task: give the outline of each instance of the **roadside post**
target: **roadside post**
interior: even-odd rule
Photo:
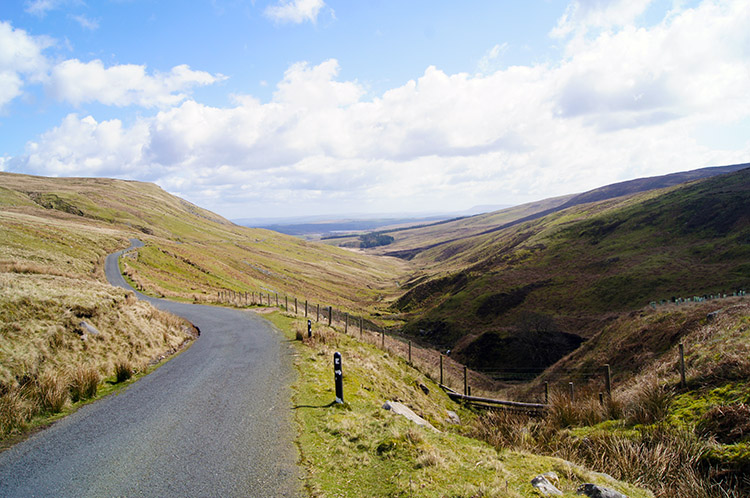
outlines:
[[[309,318],[307,322],[308,328],[308,337],[309,339],[312,335],[312,330],[311,321]]]
[[[334,368],[335,386],[336,394],[335,403],[343,403],[343,383],[342,362],[342,358],[340,352],[334,352]]]

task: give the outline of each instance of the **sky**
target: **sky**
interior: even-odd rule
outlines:
[[[0,171],[47,176],[108,177],[153,182],[169,192],[231,219],[334,214],[451,212],[482,205],[513,205],[587,190],[623,180],[712,166],[750,162],[750,2],[744,0],[229,0],[2,0],[0,7]]]

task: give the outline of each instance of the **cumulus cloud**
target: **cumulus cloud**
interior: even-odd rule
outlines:
[[[136,105],[146,107],[163,107],[175,105],[184,100],[192,87],[212,84],[223,79],[223,76],[192,70],[186,65],[175,66],[169,73],[155,73],[148,76],[145,66],[128,64],[107,67],[99,60],[83,62],[73,58],[57,64],[51,71],[47,85],[48,92],[57,99],[67,101],[77,105],[83,103],[96,101],[106,105],[121,106]]]
[[[264,11],[264,15],[269,18],[278,23],[287,23],[300,24],[307,21],[313,23],[317,21],[318,14],[325,5],[324,0],[280,0],[279,4],[268,6]]]
[[[141,97],[114,88],[112,97],[105,97],[101,80],[88,90],[104,102],[161,102],[155,96],[180,97],[175,106],[162,108],[153,116],[140,118],[131,126],[74,115],[27,147],[26,155],[5,162],[4,168],[29,169],[41,174],[102,175],[157,180],[164,188],[230,216],[286,214],[291,199],[298,210],[319,211],[332,204],[351,211],[433,210],[477,204],[519,202],[578,191],[621,180],[708,165],[747,161],[750,143],[727,150],[715,150],[702,143],[699,128],[750,119],[750,32],[750,6],[744,1],[707,1],[694,8],[671,13],[664,21],[648,28],[623,27],[569,40],[563,61],[502,69],[486,74],[448,74],[436,67],[428,67],[421,76],[370,99],[358,81],[339,81],[339,63],[332,59],[319,64],[297,63],[288,68],[268,103],[240,95],[231,107],[219,108],[183,98],[181,85],[171,86],[137,68],[126,74],[135,81],[152,78],[158,90]],[[103,66],[77,63],[103,81],[109,76]],[[70,91],[67,98],[75,102],[86,98]]]
[[[147,140],[147,129],[143,123],[138,123],[130,128],[124,128],[119,120],[113,120],[98,122],[91,116],[80,117],[75,114],[70,114],[56,127],[43,134],[38,141],[28,143],[23,161],[24,171],[37,174],[57,176],[74,176],[79,175],[102,176],[122,176],[124,171],[129,175],[145,178],[157,178],[150,171],[153,166],[144,164],[141,159],[143,143]],[[17,160],[13,159],[9,163],[14,166]]]
[[[44,37],[35,37],[31,36],[23,30],[14,28],[7,22],[0,22],[0,108],[22,94],[24,85],[28,82],[37,82],[43,79],[47,66],[47,60],[41,52],[51,45],[51,41]]]

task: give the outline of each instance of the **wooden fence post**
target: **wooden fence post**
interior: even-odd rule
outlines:
[[[464,364],[463,370],[464,378],[464,395],[468,395],[468,377],[467,368]]]
[[[605,380],[605,386],[606,392],[609,397],[611,397],[612,393],[611,374],[611,369],[609,364],[605,364],[603,368],[604,368]]]
[[[328,326],[330,327],[332,323],[332,306],[329,306],[328,309]]]
[[[444,385],[443,366],[443,355],[441,354],[439,355],[440,375],[440,385]]]
[[[381,349],[385,350],[385,346],[384,329],[381,329]]]
[[[681,388],[685,389],[686,385],[685,362],[684,347],[684,343],[679,343],[679,354],[680,366],[679,364],[681,378],[680,383]]]
[[[349,315],[347,312],[345,315],[345,334],[348,334],[349,316]]]
[[[412,343],[410,339],[408,342],[408,363],[411,364],[412,362]]]
[[[317,307],[317,311],[316,322],[319,322],[320,314],[320,305],[318,302]]]
[[[285,295],[285,311],[289,312],[288,311],[288,295]]]
[[[363,319],[361,316],[359,319],[359,323],[360,339],[362,339],[363,335]]]
[[[306,298],[305,303],[305,316],[307,319],[308,315],[308,301]]]
[[[298,313],[298,304],[296,296],[294,300],[295,311],[295,315],[299,314]]]

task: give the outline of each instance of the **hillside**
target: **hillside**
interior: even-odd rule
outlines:
[[[411,259],[423,252],[447,243],[456,242],[462,239],[506,229],[514,225],[539,218],[578,205],[606,200],[652,190],[665,188],[687,182],[732,172],[747,168],[750,163],[725,166],[712,167],[652,177],[636,179],[612,184],[579,194],[573,194],[539,201],[483,214],[458,218],[416,227],[390,230],[382,229],[378,231],[391,236],[395,239],[392,244],[367,251],[375,254],[388,255],[406,259]],[[336,237],[327,242],[341,246],[356,246],[357,242],[356,237]]]
[[[453,349],[458,358],[483,370],[502,370],[523,367],[541,370],[574,349],[620,313],[640,308],[652,301],[715,294],[750,287],[750,211],[750,168],[732,173],[662,189],[572,207],[500,230],[435,246],[418,254],[411,263],[430,270],[415,274],[400,299],[393,306],[393,311],[408,321],[405,334],[443,349]]]
[[[378,303],[392,287],[403,263],[394,259],[375,258],[270,232],[239,227],[214,214],[166,193],[154,184],[106,179],[46,178],[0,173],[0,448],[36,427],[93,397],[176,352],[195,338],[197,332],[187,323],[134,298],[132,293],[112,288],[104,279],[103,266],[106,255],[130,245],[129,239],[140,238],[146,245],[123,260],[123,268],[132,281],[149,294],[200,302],[213,302],[220,290],[286,293],[323,300],[345,308],[363,310]]]
[[[139,251],[137,260],[127,260],[129,277],[148,292],[173,298],[203,301],[213,299],[218,290],[259,291],[319,299],[345,308],[360,309],[374,306],[395,287],[395,279],[403,272],[404,264],[392,258],[376,258],[324,245],[314,244],[266,230],[240,227],[219,216],[165,192],[156,185],[139,182],[105,179],[64,178],[52,179],[5,173],[0,173],[0,220],[5,234],[0,246],[0,256],[15,261],[27,260],[66,271],[100,273],[100,260],[106,252],[127,246],[127,238],[140,238],[147,246]],[[75,232],[100,232],[96,240],[76,240]],[[60,252],[69,254],[69,259],[60,258]]]

